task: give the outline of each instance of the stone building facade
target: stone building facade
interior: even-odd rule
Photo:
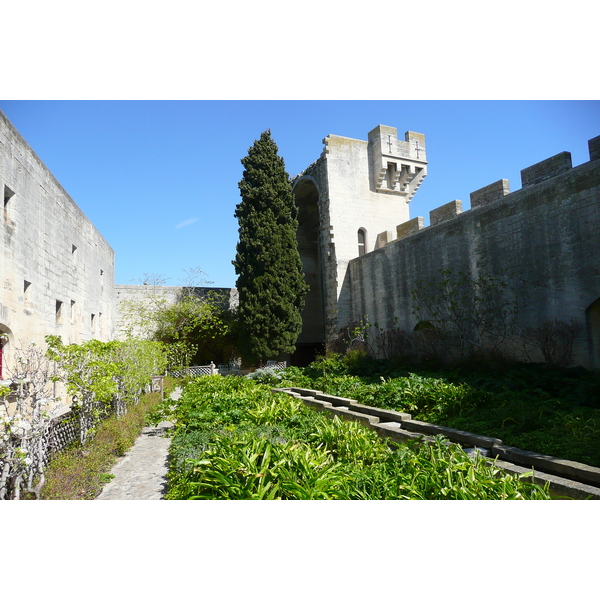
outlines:
[[[519,315],[520,327],[533,327],[546,320],[573,321],[582,329],[574,344],[574,362],[587,367],[600,368],[600,136],[589,141],[590,161],[573,168],[570,153],[564,152],[521,171],[522,189],[510,193],[508,180],[501,180],[472,193],[470,210],[463,212],[460,199],[431,211],[429,227],[423,227],[423,217],[409,218],[408,203],[426,172],[424,136],[407,131],[404,143],[398,140],[395,128],[380,126],[369,133],[368,142],[328,136],[322,156],[293,180],[294,192],[300,211],[299,245],[311,290],[304,316],[304,330],[299,342],[308,348],[330,342],[341,328],[358,322],[366,316],[384,330],[395,328],[411,331],[417,325],[411,294],[421,280],[433,280],[441,269],[469,274],[472,280],[509,271],[515,281],[519,281],[526,301]]]
[[[0,360],[5,372],[10,365],[16,346],[24,347],[31,342],[42,345],[47,334],[59,335],[66,343],[78,343],[90,339],[110,340],[113,336],[115,296],[114,281],[114,251],[1,111],[0,113],[0,190],[3,200],[2,222],[0,226],[0,324],[1,344]]]
[[[380,125],[370,132],[366,141],[331,135],[323,140],[325,148],[319,159],[293,180],[293,191],[299,211],[298,244],[306,278],[310,287],[304,312],[304,329],[298,341],[299,352],[309,356],[320,349],[344,324],[350,321],[352,313],[352,301],[344,284],[350,261],[360,255],[367,254],[391,241],[390,226],[409,221],[408,205],[427,173],[425,138],[421,133],[407,132],[403,140],[398,138],[397,128]]]

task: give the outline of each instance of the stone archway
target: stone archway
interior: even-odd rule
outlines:
[[[600,368],[600,298],[598,298],[586,309],[586,322],[588,343],[590,359],[590,366],[593,368]]]
[[[310,288],[305,299],[305,307],[302,314],[303,326],[302,332],[298,339],[296,352],[292,358],[292,364],[302,365],[307,364],[313,360],[316,354],[324,349],[325,337],[325,315],[323,285],[323,260],[320,239],[319,193],[315,184],[311,179],[304,178],[295,183],[294,190],[294,196],[298,211],[298,220],[297,241],[306,281]]]

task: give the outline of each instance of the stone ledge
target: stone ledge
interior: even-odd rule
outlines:
[[[290,391],[300,395],[301,396],[311,396],[315,397],[323,393],[319,390],[313,390],[301,388],[293,387],[291,388],[276,388],[280,391],[286,392]]]
[[[346,420],[357,421],[365,425],[369,426],[377,424],[380,420],[378,418],[349,410],[347,407],[340,407],[330,406],[325,409],[329,416],[333,417],[337,416],[342,419]]]
[[[306,405],[316,409],[318,411],[324,411],[332,408],[332,404],[328,402],[320,401],[322,400],[317,400],[311,397],[305,397],[307,396],[298,398]]]
[[[587,499],[600,500],[600,488],[567,479],[533,469],[533,476],[522,477],[523,480],[528,480],[542,486],[548,482],[551,494],[555,497],[560,496],[568,497],[568,499]],[[532,469],[501,460],[496,460],[487,461],[490,466],[496,466],[504,472],[521,476],[526,473],[530,473]]]
[[[563,476],[575,479],[583,484],[596,485],[600,485],[600,468],[594,467],[580,463],[521,449],[500,444],[496,445],[492,448],[492,456],[504,461],[510,462],[522,466],[531,468],[540,469],[544,472],[552,475]]]
[[[357,400],[344,398],[321,393],[316,393],[315,398],[329,402],[335,406],[353,406],[359,403]]]
[[[352,404],[352,411],[368,414],[377,417],[381,420],[396,422],[403,422],[411,419],[411,415],[406,413],[401,413],[391,410],[378,408],[360,404]]]
[[[395,442],[404,443],[411,441],[419,441],[432,443],[435,441],[431,437],[416,433],[410,432],[400,427],[400,424],[395,422],[391,423],[376,423],[369,426],[382,438],[387,438]]]
[[[443,435],[453,442],[485,448],[491,448],[503,443],[501,439],[476,434],[466,431],[458,430],[415,420],[403,421],[403,427],[410,431],[420,432],[431,435]]]

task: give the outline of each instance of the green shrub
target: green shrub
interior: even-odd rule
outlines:
[[[543,365],[502,365],[495,369],[464,364],[433,372],[412,368],[404,370],[397,365],[384,367],[379,374],[360,376],[349,373],[340,356],[330,356],[325,363],[329,368],[317,368],[323,361],[299,371],[295,382],[291,372],[289,385],[319,389],[327,393],[356,399],[363,403],[410,413],[413,418],[500,438],[507,444],[530,450],[600,467],[600,437],[596,423],[600,423],[600,372],[580,368],[562,369],[550,369]]]
[[[548,498],[547,491],[515,476],[507,475],[478,459],[470,459],[458,446],[448,446],[441,437],[433,447],[410,445],[395,448],[379,438],[374,432],[358,423],[343,421],[309,409],[297,399],[285,394],[271,394],[269,387],[244,378],[202,378],[187,387],[174,411],[176,418],[176,430],[171,449],[168,499],[353,499]],[[234,405],[239,413],[231,420]]]

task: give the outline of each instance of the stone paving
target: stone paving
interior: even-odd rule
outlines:
[[[171,437],[164,437],[164,432],[173,427],[172,423],[165,421],[160,423],[155,427],[145,427],[133,446],[111,470],[111,474],[115,476],[103,489],[95,500],[163,500],[167,487],[166,477],[168,465],[168,453],[171,441]],[[182,391],[178,389],[170,395],[175,400],[179,398]]]

